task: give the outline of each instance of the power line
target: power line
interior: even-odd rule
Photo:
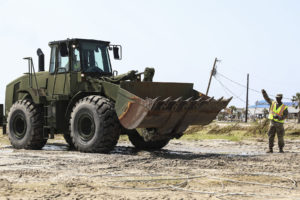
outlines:
[[[246,101],[242,99],[233,92],[228,88],[219,80],[214,76],[214,77],[218,82],[225,90],[224,90],[228,95],[227,91],[231,93],[230,94],[234,96],[236,98],[244,103],[246,103]],[[250,112],[251,116],[253,114],[249,109],[248,112]]]
[[[246,88],[248,87],[244,85],[233,80],[218,72],[215,74],[218,75],[237,85],[241,86],[240,87]],[[252,91],[260,94],[261,92],[257,90],[250,88],[248,89]],[[288,100],[293,100],[290,98],[282,98]],[[270,95],[268,96],[276,97],[276,95]]]
[[[238,96],[228,88],[219,80],[215,77],[214,77],[225,90],[226,90],[232,95],[236,98],[243,102],[243,103],[247,103],[245,101]]]
[[[248,87],[244,85],[233,80],[218,72],[218,76],[219,75],[228,80],[236,84],[237,85],[241,86],[242,87],[246,88]],[[262,93],[260,91],[250,88],[248,88],[254,92],[258,93]],[[274,95],[269,95],[272,96]]]

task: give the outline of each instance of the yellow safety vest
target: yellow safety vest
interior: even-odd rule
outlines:
[[[284,123],[284,120],[274,119],[274,115],[276,115],[282,117],[283,115],[284,109],[285,111],[288,107],[287,106],[283,104],[278,108],[276,108],[276,103],[277,102],[273,101],[269,111],[269,118],[270,120],[274,120],[275,122]]]

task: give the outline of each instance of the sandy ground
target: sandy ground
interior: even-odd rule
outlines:
[[[7,143],[7,139],[1,135],[0,142],[0,199],[144,199],[267,199],[300,199],[300,191],[296,183],[300,181],[300,151],[299,147],[300,141],[286,141],[286,153],[265,154],[266,141],[249,140],[240,142],[234,142],[223,140],[212,140],[194,141],[174,140],[162,150],[153,152],[137,151],[126,141],[120,142],[111,154],[88,154],[69,150],[64,141],[60,139],[50,140],[43,150],[39,151],[21,150],[15,150]]]

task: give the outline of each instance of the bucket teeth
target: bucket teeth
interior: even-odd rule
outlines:
[[[173,98],[169,97],[163,100],[163,104],[161,105],[160,110],[167,110],[171,109],[171,108],[174,103],[174,101],[170,100]]]
[[[225,108],[229,103],[232,99],[232,97],[228,98],[230,99],[224,99],[221,101],[222,107],[224,107]]]
[[[214,97],[212,97],[210,98],[205,101],[210,102],[215,99],[214,98]]]
[[[198,102],[194,105],[194,108],[195,110],[199,110],[202,106],[208,103],[207,101],[203,100],[203,97],[200,101],[196,101]]]
[[[172,106],[171,110],[175,112],[180,110],[182,106],[183,102],[183,97],[181,97],[177,98],[176,100],[173,101],[176,103]]]
[[[148,128],[155,129],[154,136],[164,135],[164,138],[172,138],[175,136],[180,136],[189,125],[205,125],[214,120],[218,113],[227,106],[231,99],[219,98],[215,99],[193,89],[193,84],[189,83],[184,83],[180,84],[176,83],[166,83],[144,82],[121,81],[118,90],[113,95],[115,102],[115,111],[122,126],[127,129]],[[112,86],[113,83],[103,83],[103,87],[108,88],[117,88],[117,86]]]
[[[191,102],[193,98],[194,97],[191,97],[187,99],[186,98],[185,102]]]
[[[193,97],[191,97],[189,98],[185,100],[184,99],[184,104],[182,109],[185,110],[187,110],[191,108],[192,102]]]
[[[172,97],[168,97],[162,100],[158,97],[153,99],[152,102],[152,106],[151,110],[161,111],[166,110],[164,111],[168,110],[173,112],[177,112],[190,110],[194,110],[196,111],[202,109],[207,109],[204,107],[202,107],[207,105],[209,110],[221,109],[225,108],[232,98],[226,99],[223,98],[225,97],[222,97],[216,100],[214,97],[209,98],[201,97],[195,99],[192,97],[190,97],[184,100],[185,99],[181,96],[175,99],[172,99]]]
[[[183,97],[181,97],[183,96],[179,97],[173,101],[178,102],[182,101]]]
[[[167,98],[162,101],[164,102],[169,102],[171,99],[171,97],[167,97]]]
[[[219,102],[221,102],[222,101],[224,97],[222,97],[217,100]]]
[[[229,97],[231,98],[227,99],[225,106],[227,106],[232,99],[234,97]]]
[[[160,101],[160,97],[156,97],[158,98],[155,98],[154,105],[153,103],[152,110],[156,110],[159,109],[159,108],[163,103],[164,102]]]
[[[157,103],[160,97],[157,97],[153,99],[153,102],[154,104]]]

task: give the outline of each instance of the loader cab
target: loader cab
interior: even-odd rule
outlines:
[[[100,73],[103,75],[111,75],[112,71],[111,64],[108,51],[109,49],[109,42],[93,40],[77,39],[70,40],[50,42],[49,45],[51,49],[51,54],[49,72],[53,74],[54,72],[61,73],[70,72],[95,73]]]
[[[110,49],[109,42],[96,40],[76,39],[67,39],[69,40],[56,41],[48,43],[51,49],[50,63],[49,67],[48,94],[54,98],[57,96],[66,96],[71,94],[73,90],[75,91],[77,87],[73,84],[77,82],[78,75],[87,74],[87,75],[99,77],[100,76],[112,76],[112,71],[111,64],[108,50]]]
[[[83,40],[80,41],[71,45],[72,51],[72,71],[80,72],[86,74],[95,74],[103,76],[108,75],[112,75],[111,63],[110,62],[108,50],[108,43],[103,42],[85,41],[81,41]]]

